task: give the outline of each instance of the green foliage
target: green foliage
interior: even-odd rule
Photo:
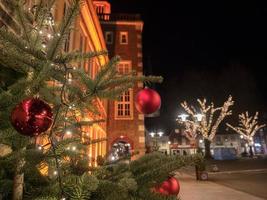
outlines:
[[[204,156],[202,153],[197,153],[195,156],[194,161],[199,170],[202,171],[206,170],[206,164]]]
[[[64,184],[64,196],[68,198],[66,199],[81,200],[85,200],[90,199],[92,192],[96,190],[98,186],[99,182],[96,177],[90,175],[84,174],[81,176],[72,176],[68,177],[68,179]]]
[[[151,154],[148,154],[137,160],[130,162],[130,164],[122,163],[118,163],[111,165],[107,165],[100,168],[94,172],[95,176],[100,180],[98,189],[92,194],[92,199],[108,199],[112,200],[119,199],[138,199],[142,200],[147,199],[159,200],[168,199],[176,199],[175,196],[166,197],[152,192],[152,188],[164,181],[175,170],[188,165],[192,165],[192,166],[196,164],[197,156],[167,156],[160,153],[155,153]]]

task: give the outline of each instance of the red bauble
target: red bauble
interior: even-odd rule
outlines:
[[[137,110],[141,113],[145,114],[149,114],[153,113],[159,109],[161,105],[161,99],[159,94],[154,90],[147,88],[145,88],[138,92],[137,97],[136,95],[135,105]]]
[[[155,188],[155,190],[156,192],[161,194],[164,195],[178,195],[180,190],[180,185],[178,180],[174,177],[171,177],[169,178],[165,181],[158,187]]]
[[[16,107],[12,110],[11,117],[11,123],[18,132],[24,135],[29,136],[36,136],[47,130],[51,126],[52,122],[52,116],[53,116],[51,107],[48,104],[41,100],[37,98],[29,98],[24,100],[20,103],[16,105]]]

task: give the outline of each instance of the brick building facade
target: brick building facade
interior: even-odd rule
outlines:
[[[122,74],[132,73],[134,70],[139,75],[143,75],[142,54],[142,35],[143,23],[139,15],[133,14],[119,14],[111,13],[111,9],[110,4],[106,1],[94,1],[95,8],[99,17],[100,22],[105,39],[110,58],[119,54],[121,60],[116,69]],[[140,114],[135,108],[134,103],[135,96],[139,90],[143,88],[143,83],[138,83],[133,88],[121,95],[118,101],[109,101],[108,106],[107,119],[108,149],[111,150],[119,143],[128,146],[130,152],[140,152],[135,158],[145,153],[144,120],[144,115]]]

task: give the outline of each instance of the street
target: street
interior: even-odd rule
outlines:
[[[177,171],[177,177],[180,181],[181,186],[181,190],[180,197],[185,200],[204,200],[209,199],[226,200],[224,199],[232,200],[247,199],[260,200],[267,199],[267,157],[263,158],[243,158],[236,160],[227,160],[221,161],[211,160],[206,162],[209,179],[208,181],[196,181],[195,176],[195,171],[193,167],[188,167],[181,169]],[[219,170],[218,172],[211,172],[215,164]]]
[[[248,159],[243,159],[231,161],[208,161],[208,170],[211,170],[213,164],[216,164],[219,169],[219,172],[209,172],[209,180],[215,183],[219,184],[241,191],[260,197],[267,199],[267,158],[254,159],[246,158]]]

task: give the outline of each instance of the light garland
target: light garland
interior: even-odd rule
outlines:
[[[240,134],[240,138],[242,136],[243,139],[252,144],[253,142],[253,138],[257,131],[262,128],[265,127],[265,124],[261,125],[258,125],[258,112],[256,112],[254,116],[249,116],[249,113],[247,112],[245,113],[243,113],[239,114],[239,126],[235,126],[235,127],[227,123],[227,126],[239,134]]]
[[[213,103],[212,101],[210,105],[207,105],[207,101],[208,100],[204,99],[201,101],[199,98],[197,101],[199,105],[200,114],[197,113],[195,108],[193,106],[189,107],[186,101],[182,103],[181,104],[181,105],[184,109],[191,117],[193,120],[196,116],[199,120],[201,114],[201,120],[197,121],[193,121],[187,120],[185,121],[190,124],[186,125],[189,133],[193,135],[189,137],[197,137],[195,136],[196,132],[198,132],[206,139],[210,141],[212,141],[217,131],[218,127],[225,117],[231,115],[232,111],[229,109],[234,103],[231,96],[229,96],[227,100],[228,101],[225,101],[222,107],[219,107],[215,108]],[[217,119],[214,119],[214,114],[218,111],[220,111],[219,115]],[[192,127],[190,129],[190,126],[194,126]]]

